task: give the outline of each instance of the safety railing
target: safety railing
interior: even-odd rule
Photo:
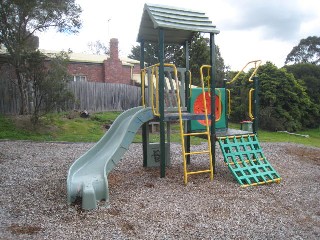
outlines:
[[[262,62],[261,60],[255,60],[248,62],[235,76],[230,82],[227,82],[227,84],[231,84],[232,82],[236,81],[242,72],[244,72],[245,69],[252,64],[254,64],[254,69],[248,80],[249,82],[253,82],[252,77],[255,76],[256,73],[258,69]]]
[[[160,91],[159,86],[159,71],[160,63],[148,67],[141,70],[142,97],[142,105],[144,106],[151,107],[155,116],[160,116],[159,107],[160,100],[164,102],[165,106],[165,110],[170,112],[177,111],[178,103],[177,99],[178,99],[177,92],[178,88],[183,88],[183,91],[180,91],[182,95],[178,97],[182,99],[181,103],[184,111],[185,107],[185,102],[184,98],[185,94],[184,87],[185,75],[185,69],[178,69],[174,64],[164,63],[164,72],[165,76],[164,81],[164,89],[161,90],[164,91],[164,99],[159,99],[159,95]],[[146,97],[146,79],[148,83],[148,100]],[[189,76],[191,79],[191,74],[189,71]],[[180,78],[178,81],[178,73]]]
[[[207,81],[207,87],[209,95],[211,98],[210,83],[210,75],[211,65],[202,65],[200,68],[200,74],[201,82],[203,82]],[[216,122],[220,120],[221,116],[222,106],[221,91],[218,89],[216,89],[218,93],[219,102],[218,109],[218,118],[215,119]],[[204,71],[208,72],[207,73],[205,76]]]
[[[248,114],[250,119],[253,120],[254,120],[254,117],[252,111],[252,93],[254,92],[254,88],[251,88],[249,91],[248,107]]]
[[[248,80],[249,82],[253,82],[252,78],[255,76],[262,62],[261,60],[255,60],[247,63],[234,77],[231,81],[227,82],[227,84],[230,84],[236,81],[239,77],[242,72],[249,66],[253,64],[254,64],[254,69],[250,76]],[[252,87],[249,91],[248,96],[248,114],[250,119],[254,121],[254,117],[252,111],[252,95],[255,89],[253,88]],[[230,115],[231,111],[231,94],[230,90],[227,90],[229,95],[228,98],[228,115]]]

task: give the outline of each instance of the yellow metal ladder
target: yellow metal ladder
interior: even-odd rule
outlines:
[[[204,107],[205,116],[206,130],[202,132],[185,133],[183,125],[183,113],[181,107],[180,93],[179,84],[177,78],[177,74],[175,69],[177,97],[178,108],[179,118],[180,130],[182,149],[183,160],[184,172],[184,183],[187,184],[189,175],[204,173],[210,173],[210,180],[213,180],[213,175],[214,169],[213,171],[212,155],[211,146],[210,131],[209,124],[208,113],[205,95],[204,82],[201,78],[202,92]],[[208,150],[203,151],[187,152],[186,151],[185,141],[185,137],[190,136],[202,136],[200,135],[208,137],[207,138]],[[209,169],[200,170],[196,171],[188,171],[187,164],[187,157],[193,155],[198,155],[201,154],[208,155],[209,161]]]

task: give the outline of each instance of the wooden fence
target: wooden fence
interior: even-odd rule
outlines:
[[[70,91],[75,95],[75,102],[71,103],[66,103],[67,110],[86,110],[90,112],[113,111],[121,111],[141,105],[141,91],[140,87],[121,84],[86,82],[73,82],[68,85]],[[11,82],[0,78],[0,114],[18,114],[20,106],[19,101],[19,94],[16,86]]]
[[[73,105],[69,107],[70,109],[87,110],[93,112],[110,111],[115,110],[119,111],[126,110],[133,107],[139,106],[141,101],[141,91],[140,87],[133,86],[122,84],[101,83],[85,82],[73,82],[69,84],[70,91],[74,94],[76,101]]]

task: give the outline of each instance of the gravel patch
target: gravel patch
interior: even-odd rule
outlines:
[[[201,174],[189,177],[189,184],[184,187],[181,148],[179,144],[171,143],[171,166],[166,168],[166,178],[160,178],[160,168],[142,168],[142,144],[133,144],[115,169],[109,174],[110,208],[101,207],[91,211],[83,211],[77,206],[67,206],[66,179],[69,166],[93,145],[93,143],[43,143],[24,141],[0,141],[0,184],[1,188],[0,205],[0,239],[320,239],[320,149],[287,143],[262,143],[265,155],[284,180],[279,184],[271,184],[257,187],[241,188],[224,164],[220,150],[217,148],[216,174],[211,182],[208,174]],[[199,157],[192,160],[191,168],[207,168],[207,161]],[[198,150],[206,145],[192,146]]]

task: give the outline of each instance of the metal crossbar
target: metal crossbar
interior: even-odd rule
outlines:
[[[218,141],[224,157],[224,160],[228,167],[239,184],[243,187],[258,185],[275,182],[278,183],[281,181],[281,178],[265,157],[256,135],[254,134],[247,135],[231,136],[223,137],[219,137]]]

